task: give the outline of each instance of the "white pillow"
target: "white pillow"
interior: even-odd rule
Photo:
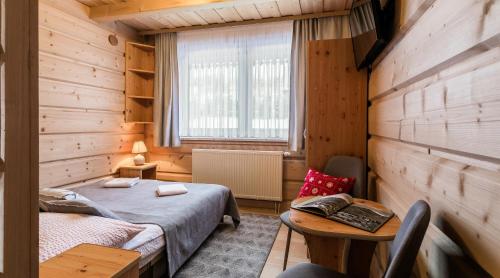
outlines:
[[[119,220],[81,214],[53,213],[41,212],[39,215],[39,261],[42,262],[82,243],[88,243],[112,247],[119,247],[145,229],[144,227]]]

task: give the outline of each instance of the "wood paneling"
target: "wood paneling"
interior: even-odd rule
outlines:
[[[337,11],[347,13],[352,4],[352,0],[288,0],[284,1],[268,0],[234,1],[193,1],[183,1],[176,3],[168,3],[164,1],[136,1],[123,3],[119,1],[99,1],[78,0],[88,6],[88,11],[94,19],[104,22],[120,21],[139,30],[158,30],[166,28],[171,28],[205,26],[209,24],[215,24],[237,22],[247,20],[258,20],[271,18]],[[57,1],[55,0],[43,0],[47,1]]]
[[[286,159],[282,162],[284,162],[283,171],[283,179],[285,180],[292,181],[296,181],[303,182],[306,175],[308,169],[306,167],[305,161],[302,159]]]
[[[118,112],[122,112],[124,108],[125,97],[123,92],[121,91],[102,89],[94,87],[65,82],[56,81],[40,78],[39,81],[39,97],[40,105],[46,107],[72,108],[100,110]]]
[[[376,101],[370,109],[370,133],[378,135],[448,149],[491,157],[500,158],[500,101],[500,50],[496,48],[447,69],[406,89],[400,93]]]
[[[118,169],[120,165],[132,164],[132,157],[128,154],[113,154],[111,155],[101,155],[81,158],[48,162],[40,164],[40,182],[39,186],[42,188],[47,187],[52,187],[85,181],[85,180],[108,175],[115,173]]]
[[[142,125],[124,123],[122,112],[99,111],[72,109],[50,108],[40,107],[40,134],[70,133],[93,132],[136,132],[140,133],[143,129]]]
[[[40,76],[49,79],[61,81],[67,81],[73,83],[85,85],[90,85],[95,87],[123,91],[125,88],[124,75],[118,72],[104,69],[97,66],[64,58],[60,56],[50,55],[41,52],[39,56],[40,70]]]
[[[125,101],[124,92],[125,38],[106,27],[100,26],[85,17],[86,12],[80,3],[73,1],[44,0],[40,7],[39,29],[40,33],[40,70],[39,74],[40,92],[39,125],[40,187],[51,187],[78,183],[115,173],[119,164],[130,162],[130,152],[133,142],[144,138],[144,126],[134,124],[126,124],[124,120]],[[118,44],[114,47],[108,40],[109,35],[118,37]]]
[[[63,12],[65,14],[70,15],[84,21],[89,24],[98,26],[108,31],[118,34],[122,37],[121,39],[125,38],[132,41],[140,39],[137,34],[136,30],[122,23],[117,21],[104,23],[97,23],[89,18],[90,8],[86,5],[79,2],[75,0],[40,0],[40,4],[45,4],[45,8],[49,8],[56,9]]]
[[[154,153],[149,154],[149,161],[154,161],[158,164],[157,169],[160,172],[168,172],[175,173],[192,174],[192,158],[191,154],[175,154],[177,153],[163,155]]]
[[[125,46],[125,38],[120,35],[116,36],[118,40],[117,45],[111,45],[109,42],[109,36],[117,33],[112,32],[91,22],[77,17],[65,11],[60,10],[53,7],[48,4],[40,3],[39,12],[39,24],[43,27],[66,35],[84,41],[93,46],[111,51],[114,51],[119,54],[124,52]],[[70,5],[74,8],[77,8],[75,1],[67,0],[65,4]]]
[[[84,157],[105,154],[122,153],[126,153],[130,151],[134,142],[136,141],[143,140],[143,134],[123,134],[101,133],[80,133],[76,134],[60,134],[40,135],[40,145],[44,146],[44,148],[40,150],[40,162],[44,162],[60,160],[64,159]]]
[[[405,36],[373,71],[370,86],[370,98],[381,96],[395,90],[400,89],[429,76],[458,62],[499,45],[500,39],[498,32],[500,28],[500,4],[487,1],[465,1],[441,0],[435,2],[415,24],[411,30]]]
[[[192,182],[192,175],[191,173],[187,174],[178,173],[164,172],[157,172],[157,179],[160,180],[168,181],[181,182]]]
[[[125,67],[122,55],[114,51],[103,50],[84,42],[80,41],[58,32],[41,27],[39,30],[39,47],[40,51],[81,62],[94,65],[119,72],[123,72]]]
[[[366,158],[366,96],[367,74],[365,70],[357,71],[355,65],[351,39],[339,39],[337,40],[311,41],[308,48],[308,76],[306,97],[307,101],[307,125],[306,156],[307,166],[317,169],[323,169],[328,159],[334,155],[348,155]]]
[[[425,147],[420,151],[401,143],[375,138],[370,141],[370,167],[380,176],[377,186],[379,190],[378,194],[380,198],[387,193],[379,191],[390,191],[404,204],[403,208],[408,208],[415,200],[422,199],[428,201],[432,208],[432,223],[437,226],[447,223],[459,234],[461,239],[474,258],[493,273],[499,273],[500,257],[495,255],[500,245],[496,237],[500,228],[500,205],[497,201],[500,196],[500,173],[486,170],[465,164],[440,158],[427,153]],[[444,262],[431,262],[435,264]]]
[[[344,17],[345,20],[349,14],[349,10],[343,10],[339,11],[334,11],[317,13],[296,15],[280,16],[276,15],[260,19],[255,19],[232,21],[225,22],[222,18],[218,21],[223,21],[220,23],[216,23],[205,25],[182,26],[174,28],[166,28],[151,30],[144,30],[139,32],[139,34],[144,36],[160,34],[161,33],[169,33],[180,32],[205,29],[225,27],[234,27],[239,26],[279,22],[312,19],[326,18],[333,17]],[[256,9],[257,13],[259,11]]]
[[[425,12],[436,0],[399,0],[394,2],[396,6],[395,11],[395,17],[393,29],[393,37],[389,43],[375,60],[373,65],[377,65],[380,61],[384,59],[387,54],[396,46],[411,28]]]
[[[500,229],[498,200],[500,192],[500,154],[499,150],[500,126],[500,51],[498,47],[500,40],[500,3],[493,1],[462,1],[437,0],[433,1],[400,1],[399,14],[403,15],[399,22],[400,28],[408,30],[393,45],[373,70],[369,84],[369,94],[372,104],[369,110],[369,131],[373,138],[369,142],[369,165],[376,177],[376,184],[372,190],[377,199],[403,218],[412,203],[419,199],[425,200],[431,205],[432,213],[431,223],[421,247],[416,270],[416,276],[445,277],[456,271],[450,262],[457,258],[472,259],[493,276],[500,275],[500,257],[497,251],[500,245],[497,235]],[[373,274],[382,273],[386,265],[387,246],[380,246],[372,266]],[[469,269],[469,262],[462,266]]]
[[[33,278],[38,277],[38,147],[38,79],[38,65],[37,61],[38,49],[37,11],[38,1],[34,0],[26,0],[6,1],[2,0],[0,7],[0,37],[2,51],[1,66],[1,84],[0,88],[2,101],[2,129],[6,130],[2,135],[1,146],[3,150],[0,159],[6,161],[0,172],[1,212],[0,236],[1,240],[0,258],[2,262],[0,277],[26,277]]]

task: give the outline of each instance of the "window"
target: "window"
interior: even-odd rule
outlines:
[[[270,140],[288,140],[290,93],[290,65],[292,26],[290,21],[277,23],[197,31],[182,32],[178,34],[180,130],[181,138],[253,139]]]

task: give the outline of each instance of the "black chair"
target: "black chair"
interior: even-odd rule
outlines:
[[[366,191],[364,170],[364,166],[363,162],[360,158],[348,156],[335,156],[330,158],[325,167],[323,173],[333,176],[352,177],[356,177],[356,180],[352,190],[352,196],[358,198],[365,198]],[[300,234],[304,233],[297,227],[291,223],[289,216],[290,212],[286,211],[280,215],[281,222],[286,225],[288,229],[283,269],[285,271],[288,259],[290,243],[292,230]]]
[[[388,265],[384,275],[385,278],[410,277],[412,269],[414,264],[421,244],[430,220],[430,207],[426,202],[419,200],[411,207],[402,224],[393,242],[389,252]],[[336,272],[315,264],[306,263],[302,263],[287,270],[280,274],[277,278],[285,278],[306,277],[310,278],[337,277],[349,277],[348,275]]]

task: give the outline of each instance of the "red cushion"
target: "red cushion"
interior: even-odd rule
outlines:
[[[298,197],[315,196],[323,196],[336,194],[343,193],[349,193],[354,185],[355,181],[355,177],[338,177],[330,176],[318,171],[310,168],[305,178],[305,182],[300,191]]]

